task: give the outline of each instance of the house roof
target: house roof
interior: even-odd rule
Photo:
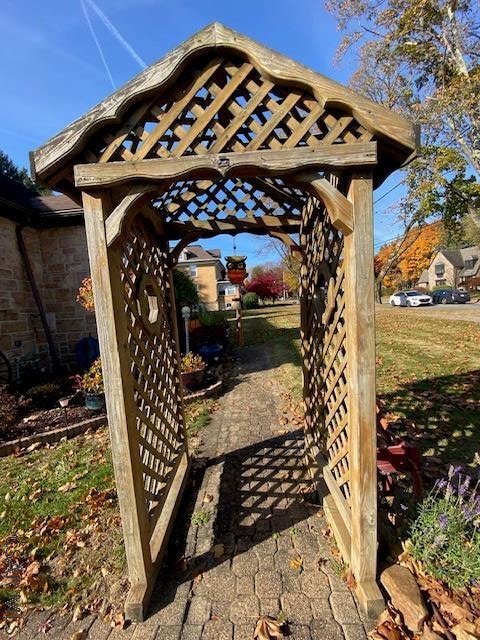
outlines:
[[[460,250],[461,256],[462,256],[463,264],[468,260],[476,258],[476,261],[473,268],[468,269],[462,268],[459,274],[462,277],[472,277],[477,275],[480,271],[480,247],[476,245],[470,247],[464,248]]]
[[[439,252],[441,254],[454,266],[458,268],[463,268],[463,259],[460,250],[441,249]]]
[[[220,249],[214,249],[208,250],[204,249],[201,245],[188,245],[184,251],[186,252],[187,258],[186,260],[179,260],[179,262],[190,262],[212,260],[220,261],[221,253]]]
[[[179,78],[183,70],[192,59],[209,54],[213,57],[224,56],[229,53],[246,57],[253,66],[267,78],[294,91],[299,88],[309,91],[323,108],[335,110],[352,117],[365,128],[369,139],[375,137],[378,147],[379,161],[373,172],[377,183],[416,155],[418,140],[418,131],[410,121],[338,83],[294,61],[219,23],[213,23],[194,35],[140,74],[51,139],[31,154],[32,173],[41,181],[53,188],[68,192],[79,200],[79,190],[74,186],[73,166],[86,160],[90,151],[98,145],[97,133],[101,129],[117,126],[133,106],[150,105],[154,95],[162,92]]]
[[[39,196],[31,198],[30,203],[33,209],[40,212],[56,213],[69,212],[83,212],[83,209],[75,202],[67,196],[62,194],[58,195]]]
[[[83,219],[83,209],[67,196],[59,195],[39,196],[33,191],[21,184],[9,179],[4,176],[0,176],[0,216],[5,217],[19,224],[34,227],[43,227],[62,226],[66,224],[79,224]]]

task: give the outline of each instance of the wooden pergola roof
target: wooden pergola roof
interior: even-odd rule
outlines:
[[[80,164],[141,160],[151,158],[177,158],[192,155],[218,155],[227,151],[274,150],[286,146],[292,149],[309,149],[341,144],[376,145],[377,162],[374,168],[374,183],[378,185],[386,176],[409,160],[416,151],[416,132],[411,122],[316,72],[218,23],[213,23],[191,37],[70,125],[31,154],[32,173],[37,180],[80,201],[80,191],[75,185],[73,166]],[[189,80],[197,87],[197,112],[175,109],[175,118],[170,117],[172,103],[180,104],[191,84],[187,87],[183,81],[185,69],[197,60]],[[245,138],[245,123],[237,129],[236,144],[232,144],[231,131],[244,109],[249,109],[253,119],[250,124],[256,140]],[[198,124],[206,112],[200,108],[201,100],[216,113],[216,121],[202,128]],[[228,93],[205,94],[205,82],[211,80],[221,90],[228,84]],[[266,110],[271,130],[263,131],[261,108]],[[211,60],[202,71],[197,59]],[[167,112],[169,122],[164,125]],[[188,135],[181,135],[188,127]]]

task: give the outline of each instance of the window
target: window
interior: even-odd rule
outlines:
[[[437,263],[435,266],[435,274],[438,276],[443,276],[445,272],[445,265],[442,263]]]
[[[193,277],[197,277],[197,265],[190,265],[189,268],[190,276]]]
[[[237,288],[234,286],[227,286],[225,289],[225,295],[231,296],[236,295],[237,291]]]
[[[439,279],[437,279],[435,283],[437,287],[438,286],[441,286],[446,285],[446,280],[444,279],[437,280]]]
[[[479,257],[473,256],[469,259],[465,261],[464,269],[473,269]]]

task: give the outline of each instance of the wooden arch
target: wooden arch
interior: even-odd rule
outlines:
[[[126,607],[129,618],[143,619],[190,465],[185,435],[171,271],[180,250],[190,242],[221,233],[251,232],[280,238],[302,254],[301,319],[306,427],[306,458],[313,476],[329,488],[324,506],[342,553],[354,572],[360,601],[371,615],[383,604],[376,582],[376,452],[372,189],[416,153],[416,132],[407,120],[224,26],[213,23],[185,42],[33,153],[32,170],[37,179],[83,203],[106,391],[113,457],[131,585]]]

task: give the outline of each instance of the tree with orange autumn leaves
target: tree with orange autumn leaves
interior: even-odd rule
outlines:
[[[395,288],[403,286],[411,286],[415,284],[424,269],[427,269],[435,252],[441,243],[442,235],[442,227],[440,221],[425,226],[420,230],[409,231],[412,237],[407,238],[406,249],[399,256],[383,279],[383,286],[389,288]],[[380,273],[382,267],[389,259],[396,247],[394,242],[383,246],[375,257],[375,272]]]

